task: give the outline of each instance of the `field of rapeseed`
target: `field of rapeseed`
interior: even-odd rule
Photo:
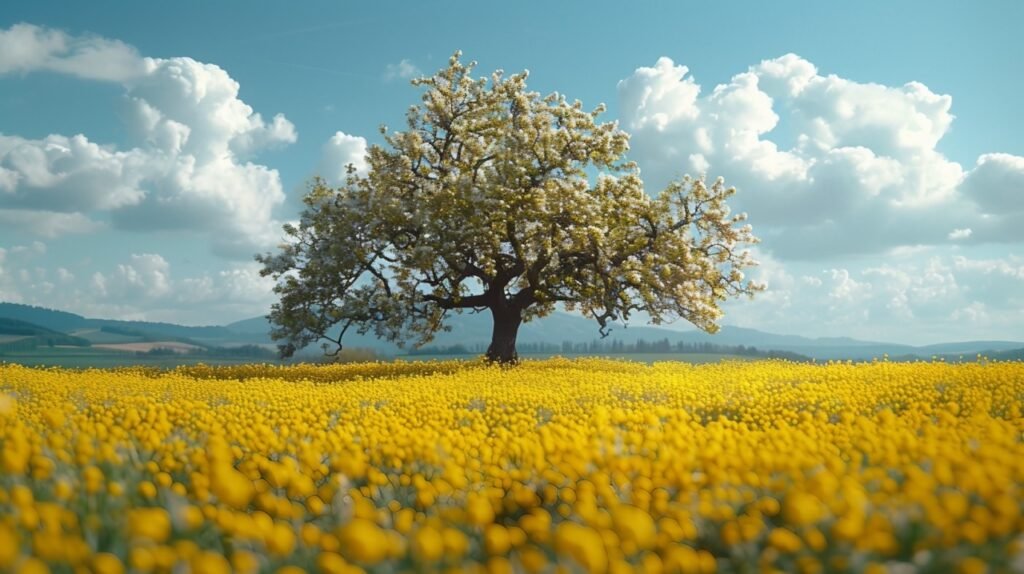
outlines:
[[[780,362],[691,365],[553,359],[506,370],[458,362],[375,364],[316,367],[189,367],[167,372],[136,370],[42,370],[0,365],[0,571],[121,573],[388,572],[433,570],[509,572],[827,572],[1004,572],[1024,569],[1024,363],[802,365]]]

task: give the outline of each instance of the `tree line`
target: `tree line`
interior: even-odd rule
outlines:
[[[522,354],[602,355],[637,354],[714,354],[732,355],[755,358],[776,358],[797,361],[811,361],[810,357],[789,351],[761,350],[754,346],[738,345],[727,345],[705,342],[671,341],[667,338],[651,341],[641,338],[633,342],[618,340],[609,341],[596,339],[586,342],[566,340],[559,344],[544,342],[524,342],[517,345]],[[470,355],[484,353],[487,347],[483,342],[473,344],[457,344],[445,346],[427,346],[410,350],[408,355]]]

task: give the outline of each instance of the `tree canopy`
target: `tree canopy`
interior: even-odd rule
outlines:
[[[613,122],[597,122],[605,107],[589,110],[557,93],[545,96],[526,90],[527,73],[473,78],[474,64],[464,64],[457,52],[442,71],[411,82],[423,89],[422,102],[409,108],[405,131],[381,130],[385,145],[370,146],[364,173],[349,165],[347,180],[335,188],[320,178],[312,182],[299,223],[285,226],[286,240],[277,252],[258,256],[264,276],[273,276],[280,299],[271,309],[272,333],[285,357],[314,341],[331,341],[340,348],[345,334],[353,330],[401,343],[426,344],[443,328],[450,313],[490,311],[495,324],[487,359],[504,363],[517,361],[515,342],[520,323],[552,313],[560,305],[595,319],[603,336],[614,322],[624,322],[638,312],[655,324],[682,318],[711,333],[722,313],[718,304],[729,297],[755,294],[761,287],[745,278],[742,270],[755,264],[745,246],[757,242],[743,214],[731,215],[726,199],[734,193],[720,178],[708,184],[704,177],[682,177],[655,196],[646,193],[636,164],[626,160],[630,137]]]

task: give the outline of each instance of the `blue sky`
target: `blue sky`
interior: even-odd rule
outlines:
[[[777,332],[839,335],[917,343],[969,338],[1024,339],[1024,149],[1018,108],[1024,73],[1013,23],[1024,21],[1024,5],[1018,2],[710,3],[518,3],[514,6],[471,2],[398,3],[70,2],[8,2],[0,20],[0,298],[60,308],[95,316],[155,319],[195,324],[227,322],[264,313],[272,298],[250,255],[274,246],[281,223],[295,217],[305,181],[358,157],[364,143],[377,143],[380,123],[400,128],[405,108],[419,99],[407,76],[435,71],[456,48],[479,63],[479,72],[531,70],[530,88],[609,106],[607,116],[634,134],[632,154],[651,189],[682,173],[704,171],[739,186],[737,202],[764,240],[757,252],[770,290],[754,302],[729,303],[725,322]]]

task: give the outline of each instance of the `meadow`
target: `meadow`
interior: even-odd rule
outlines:
[[[1024,570],[1024,362],[801,364],[778,361],[644,364],[612,360],[555,358],[504,369],[466,361],[397,362],[315,366],[245,365],[75,370],[0,365],[0,571],[125,573],[489,571],[493,572],[999,572]]]

